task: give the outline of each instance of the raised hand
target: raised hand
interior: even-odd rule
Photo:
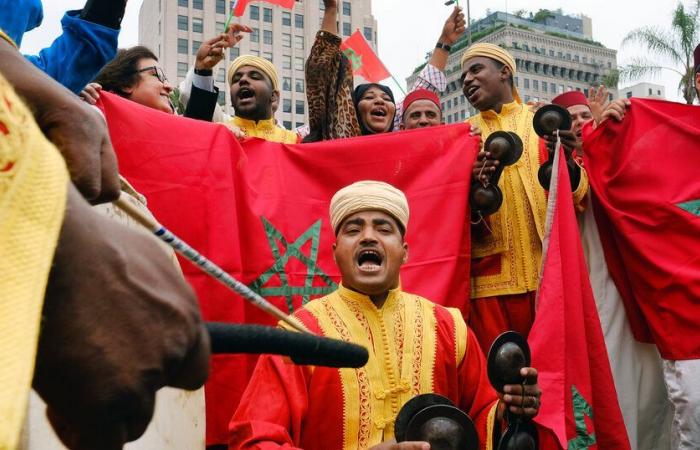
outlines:
[[[630,100],[625,98],[621,98],[610,102],[602,114],[599,124],[610,118],[620,122],[624,119],[626,112],[627,108],[631,106]]]
[[[443,27],[439,41],[444,44],[451,45],[464,33],[466,23],[464,15],[461,7],[456,6],[446,21]]]
[[[593,88],[589,89],[588,99],[588,104],[595,122],[597,124],[601,122],[603,113],[609,103],[608,91],[605,85],[600,85],[597,89]]]
[[[245,25],[239,24],[231,24],[227,32],[219,35],[202,43],[196,53],[195,68],[199,70],[212,70],[225,56],[225,50],[234,46],[243,39],[244,35],[241,33],[248,33],[253,32],[251,28]]]

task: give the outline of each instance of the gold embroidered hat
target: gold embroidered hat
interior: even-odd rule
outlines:
[[[232,61],[228,67],[227,78],[230,85],[234,75],[242,66],[251,66],[256,68],[261,71],[269,77],[271,81],[273,90],[279,91],[279,77],[276,68],[271,62],[264,58],[252,55],[241,55]]]
[[[494,44],[486,43],[477,43],[469,47],[462,56],[461,63],[462,67],[468,59],[475,57],[486,57],[497,61],[503,64],[509,68],[513,77],[515,77],[516,71],[516,64],[515,60],[511,54],[499,46]],[[513,82],[512,89],[512,94],[515,101],[522,104],[522,101],[515,85]]]
[[[405,193],[385,182],[366,180],[354,183],[339,190],[333,197],[330,204],[330,218],[333,229],[336,233],[341,223],[349,216],[360,211],[376,210],[385,212],[395,218],[402,227],[406,230],[409,217],[409,208]]]

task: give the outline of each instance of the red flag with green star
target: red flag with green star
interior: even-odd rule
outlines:
[[[568,450],[631,449],[618,401],[596,306],[589,280],[571,195],[571,186],[563,153],[560,150],[561,158],[555,158],[552,180],[550,186],[543,251],[542,277],[538,291],[535,321],[528,338],[532,354],[532,366],[538,369],[538,381],[542,392],[540,413],[534,420],[554,432],[561,447]]]
[[[468,196],[472,165],[478,151],[478,139],[469,136],[468,123],[309,144],[286,145],[252,138],[240,144],[223,125],[171,116],[107,93],[100,96],[122,175],[148,199],[148,207],[161,223],[218,265],[284,311],[291,312],[312,299],[335,291],[340,275],[331,253],[335,235],[329,222],[329,200],[338,189],[356,181],[369,179],[388,182],[405,192],[410,205],[410,221],[405,239],[410,243],[410,259],[401,269],[401,281],[405,290],[466,312],[469,300],[470,233]],[[227,444],[228,425],[257,361],[252,355],[213,355],[211,373],[205,389],[207,413],[207,444]],[[185,276],[197,293],[204,318],[210,321],[274,324],[276,320],[247,303],[184,260],[181,264]]]
[[[231,8],[234,16],[239,17],[243,15],[248,4],[252,3],[256,0],[237,0],[231,2]],[[295,0],[264,0],[264,2],[280,6],[286,9],[293,9]]]
[[[621,124],[610,119],[584,138],[585,162],[597,204],[597,220],[609,270],[623,299],[633,332],[638,340],[656,344],[663,358],[673,360],[700,359],[700,328],[697,323],[700,312],[700,189],[700,107],[663,101],[632,99],[632,103]]]
[[[373,83],[377,83],[391,76],[390,72],[388,71],[359,30],[357,30],[351,36],[341,43],[341,49],[345,55],[353,65],[353,74],[361,76],[366,80]]]

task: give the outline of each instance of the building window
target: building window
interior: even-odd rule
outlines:
[[[196,55],[196,54],[199,49],[201,45],[201,42],[199,41],[193,40],[192,43],[192,55]]]
[[[447,102],[447,109],[450,109],[452,106],[452,101],[450,98]]]
[[[286,113],[291,113],[292,108],[292,104],[291,99],[283,99],[283,112]]]
[[[284,121],[283,124],[284,128],[288,130],[291,130],[292,125],[291,121]],[[290,106],[291,108],[291,105]]]
[[[300,122],[296,122],[296,127],[295,127],[296,129],[300,128],[304,126],[304,123]]]
[[[265,44],[272,45],[273,43],[273,34],[271,30],[263,30],[263,43]]]
[[[178,6],[183,7],[188,7],[188,0],[178,0]]]
[[[304,16],[299,14],[295,14],[295,27],[298,28],[304,28]]]
[[[203,0],[192,0],[192,3],[193,9],[203,10]]]
[[[198,18],[194,17],[193,19],[192,17],[192,31],[196,33],[202,33],[203,31],[203,22],[202,18]]]
[[[628,91],[626,94],[626,98],[628,98],[628,99],[632,97],[632,91]]]
[[[546,82],[542,82],[542,90],[543,92],[547,92],[548,90],[548,83]]]
[[[259,7],[254,5],[251,5],[249,6],[250,10],[249,15],[251,20],[259,20]]]
[[[295,34],[294,39],[294,48],[299,50],[303,50],[304,48],[304,37],[302,36],[296,36]]]
[[[465,120],[466,118],[466,111],[464,110],[463,109],[460,113],[460,118],[461,120]]]
[[[526,78],[524,78],[524,87],[525,89],[529,89],[530,87],[530,80]]]
[[[183,15],[178,15],[178,30],[184,31],[188,31],[188,17]]]
[[[260,38],[259,33],[259,29],[257,28],[252,28],[252,32],[250,34],[250,41],[253,42],[259,42]]]
[[[285,26],[291,26],[291,13],[286,11],[283,11],[282,14],[282,25]]]
[[[291,47],[291,34],[287,33],[283,33],[282,36],[282,46],[285,47]]]
[[[558,87],[558,92],[559,94],[564,93],[564,85],[562,84],[561,83]]]
[[[560,59],[564,58],[563,57],[563,53],[560,51],[558,52],[557,53],[557,57]]]
[[[539,81],[537,80],[533,80],[533,90],[539,90]]]
[[[519,87],[519,77],[514,77],[514,83],[516,87]]]
[[[291,56],[289,55],[283,55],[283,61],[282,68],[291,70]]]
[[[549,55],[550,57],[554,57],[555,55],[555,54],[554,50],[549,50]]]
[[[303,71],[304,69],[304,58],[300,57],[295,57],[295,62],[294,66],[295,70]]]
[[[230,50],[230,59],[232,59],[232,60],[236,58],[240,55],[240,48],[236,47],[231,47]]]
[[[302,79],[296,79],[295,82],[295,91],[301,93],[305,92],[304,91],[304,80]]]
[[[263,52],[263,58],[267,59],[268,61],[272,63],[273,61],[273,54],[270,52]]]
[[[552,94],[556,93],[556,84],[554,83],[550,83],[550,90]]]
[[[297,100],[295,104],[295,110],[296,114],[304,114],[305,112],[305,108],[304,101],[300,100]]]
[[[188,40],[186,39],[179,38],[178,41],[178,53],[181,54],[187,54],[188,52]]]
[[[657,90],[657,95],[661,96],[662,94],[661,95],[661,90]]]
[[[185,62],[178,62],[177,65],[177,76],[181,78],[184,78],[187,74],[188,68],[188,64]]]
[[[343,15],[348,16],[352,15],[351,14],[351,3],[348,1],[343,1],[342,9],[343,13]]]
[[[370,27],[364,27],[363,32],[364,36],[366,40],[371,42],[372,40],[372,28]]]
[[[255,49],[251,49],[250,51],[250,55],[251,54],[255,56],[260,56],[260,54],[259,50]]]
[[[348,36],[351,34],[351,24],[346,22],[343,22],[343,35]]]
[[[216,13],[219,14],[225,14],[225,0],[216,0]]]
[[[648,95],[653,95],[653,91],[652,88],[649,88],[648,91]]]
[[[325,11],[325,5],[323,0],[319,0],[319,5],[320,11]]]
[[[291,91],[291,78],[289,77],[284,77],[283,79],[282,86],[284,91]]]
[[[224,33],[225,22],[216,22],[216,32],[219,34]]]
[[[224,90],[219,90],[217,96],[217,102],[221,107],[225,106],[226,99],[225,94],[226,94]]]
[[[223,68],[219,68],[217,72],[217,79],[216,81],[221,83],[225,82],[226,79],[225,74],[225,69]]]
[[[466,102],[466,98],[462,95],[458,98],[460,98],[460,102],[461,104],[465,104]]]
[[[271,8],[263,8],[263,21],[265,22],[272,23],[273,19],[273,12]]]

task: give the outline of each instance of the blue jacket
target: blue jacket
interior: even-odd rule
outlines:
[[[40,69],[73,92],[78,93],[88,83],[93,80],[102,67],[116,55],[119,31],[105,26],[80,19],[80,10],[67,12],[61,20],[63,32],[50,46],[40,51],[39,55],[24,55],[27,59]],[[6,11],[0,15],[0,26],[19,46],[24,33],[38,26],[43,18],[43,10],[41,0],[0,0],[0,10]]]

